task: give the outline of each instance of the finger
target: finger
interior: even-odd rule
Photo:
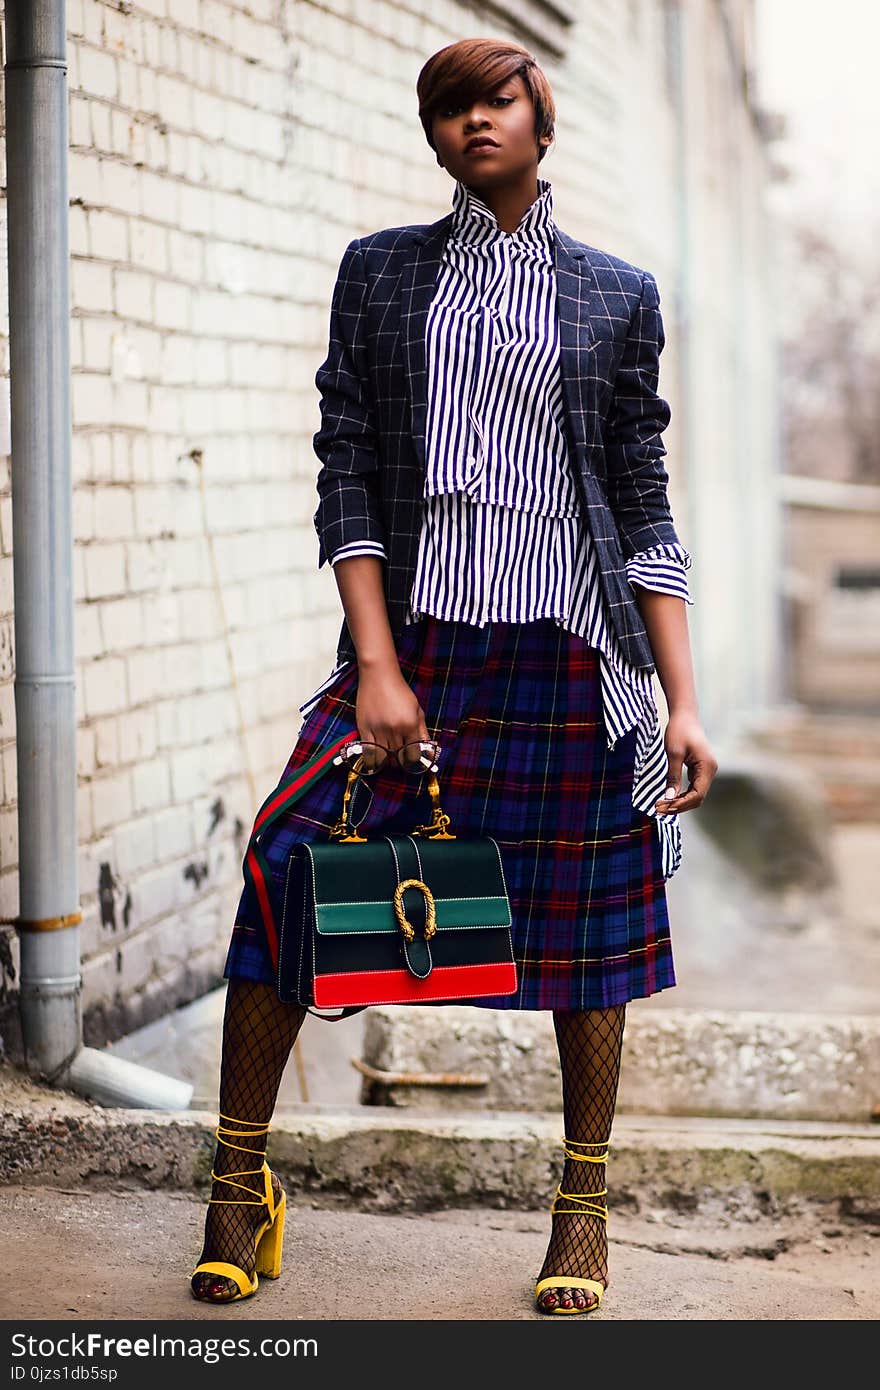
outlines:
[[[695,809],[702,804],[702,798],[689,789],[668,801],[664,800],[656,802],[656,809],[662,814],[679,814]]]
[[[716,771],[718,766],[699,759],[694,765],[690,774],[690,790],[698,794],[703,801],[707,796]]]
[[[391,750],[395,750],[406,740],[409,735],[407,726],[402,724],[383,726],[382,731],[382,737],[378,741],[384,746]]]
[[[669,752],[668,757],[667,781],[664,799],[668,801],[678,795],[681,787],[683,754]]]
[[[676,813],[682,808],[690,792],[690,787],[678,789],[667,786],[666,793],[655,802],[655,809],[663,814]]]
[[[389,736],[388,745],[394,752],[398,752],[406,746],[412,745],[420,741],[421,736],[416,729],[411,727],[403,729],[399,729],[393,736]]]
[[[660,798],[654,805],[661,814],[677,813],[694,809],[703,803],[714,774],[709,764],[697,760],[689,770],[690,776],[689,786],[671,798]]]
[[[406,726],[402,726],[396,731],[393,741],[389,740],[389,746],[399,748],[408,743],[417,742],[421,740],[429,740],[431,736],[428,730],[423,711],[419,710],[413,723]]]
[[[376,728],[370,720],[360,715],[356,708],[355,715],[356,732],[351,736],[362,741],[373,742],[377,742],[376,732]]]

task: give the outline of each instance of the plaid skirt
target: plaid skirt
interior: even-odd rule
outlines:
[[[493,835],[502,854],[512,914],[512,943],[520,981],[516,994],[464,1001],[479,1007],[518,1009],[601,1009],[675,985],[659,837],[652,819],[631,805],[636,737],[634,728],[609,750],[603,719],[598,650],[549,618],[525,623],[491,622],[484,627],[427,616],[407,626],[396,645],[402,673],[424,709],[429,735],[440,743],[437,778],[451,830]],[[341,810],[346,771],[340,766],[318,780],[262,835],[260,843],[280,902],[290,847],[296,841],[326,840]],[[425,780],[387,766],[355,789],[350,813],[366,833],[406,833],[431,815]],[[282,777],[296,771],[329,743],[348,733],[356,737],[357,664],[352,660],[331,680],[304,720]],[[260,913],[245,884],[237,912],[223,975],[274,983],[274,973]],[[362,789],[368,805],[354,801]]]

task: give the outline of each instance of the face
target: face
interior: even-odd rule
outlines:
[[[473,187],[493,187],[510,182],[534,169],[537,162],[539,145],[535,135],[535,114],[533,102],[521,74],[517,74],[467,106],[441,107],[434,117],[432,131],[439,161],[451,176]],[[551,138],[544,136],[540,143],[548,146]]]

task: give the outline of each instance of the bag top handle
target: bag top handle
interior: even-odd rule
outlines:
[[[449,832],[450,818],[442,809],[440,802],[440,792],[438,779],[436,773],[431,772],[429,776],[428,789],[432,804],[432,819],[428,824],[414,826],[412,833],[436,840],[456,840],[457,836]],[[343,803],[341,815],[330,831],[329,840],[336,840],[340,843],[365,843],[368,837],[360,835],[357,827],[350,826],[348,820],[349,805],[355,784],[360,774],[356,759],[354,764],[349,770],[345,789],[343,795]]]

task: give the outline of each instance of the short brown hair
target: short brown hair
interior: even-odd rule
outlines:
[[[520,73],[531,96],[535,111],[535,136],[554,135],[556,111],[550,84],[534,57],[526,48],[512,41],[488,38],[474,38],[457,41],[439,50],[422,67],[417,80],[420,119],[430,146],[436,150],[432,135],[433,117],[447,105],[466,104],[492,91],[505,81]],[[548,147],[539,144],[538,161],[542,159]]]

